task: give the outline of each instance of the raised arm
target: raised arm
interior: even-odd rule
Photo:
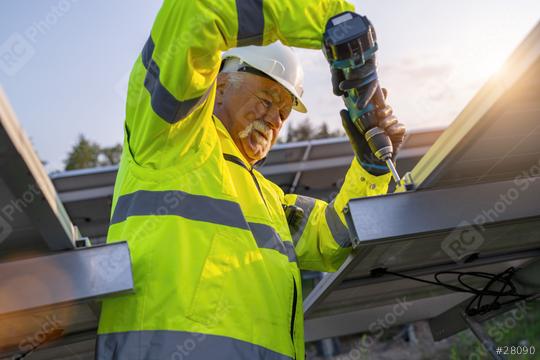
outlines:
[[[161,168],[170,165],[171,159],[159,155],[162,149],[173,144],[179,151],[173,156],[177,159],[183,157],[202,127],[201,121],[209,120],[213,108],[214,92],[213,85],[219,69],[221,52],[232,47],[250,45],[266,45],[279,39],[286,45],[308,48],[320,48],[325,25],[330,17],[347,10],[353,10],[353,6],[342,0],[180,0],[165,0],[158,14],[148,39],[134,66],[130,77],[126,110],[126,144],[133,159],[141,166],[152,168]]]

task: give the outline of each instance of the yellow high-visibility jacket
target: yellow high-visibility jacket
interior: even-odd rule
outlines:
[[[304,359],[303,319],[300,268],[322,271],[335,271],[350,252],[350,242],[342,210],[351,198],[386,193],[389,175],[375,177],[363,170],[357,161],[353,161],[340,192],[332,203],[284,193],[279,187],[266,179],[244,159],[221,122],[213,114],[216,79],[220,62],[220,51],[240,45],[267,44],[279,39],[286,45],[320,49],[323,31],[329,17],[354,8],[343,0],[165,0],[152,28],[151,34],[135,64],[130,77],[126,113],[124,149],[115,188],[107,242],[127,240],[131,251],[135,289],[134,294],[103,300],[96,350],[98,359],[273,359]],[[304,216],[295,232],[289,229],[283,206],[295,204],[304,210]]]

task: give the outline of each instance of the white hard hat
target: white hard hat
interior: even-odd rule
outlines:
[[[297,56],[293,49],[284,45],[278,41],[266,46],[249,46],[230,49],[223,54],[222,60],[237,58],[237,65],[246,64],[262,72],[276,81],[286,88],[294,97],[293,109],[303,113],[308,112],[301,98],[303,91],[303,69]]]

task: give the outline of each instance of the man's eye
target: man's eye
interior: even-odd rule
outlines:
[[[270,108],[272,106],[272,102],[271,101],[264,98],[259,97],[259,99],[263,104],[266,108]]]

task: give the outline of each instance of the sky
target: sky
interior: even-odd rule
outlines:
[[[80,133],[104,146],[122,143],[125,97],[129,73],[148,36],[161,1],[151,0],[82,1],[78,0],[7,0],[0,5],[0,83],[40,158],[47,162],[46,169],[50,172],[63,169],[63,161]],[[354,0],[357,12],[368,16],[376,28],[380,48],[378,56],[380,83],[389,91],[388,103],[392,106],[397,117],[411,130],[448,126],[452,122],[476,92],[499,67],[540,19],[540,0]],[[343,107],[341,99],[332,94],[328,66],[321,51],[298,49],[306,77],[304,100],[309,109],[309,117],[316,125],[326,121],[333,130],[340,126],[339,111]],[[288,121],[297,122],[306,115],[293,114]]]

